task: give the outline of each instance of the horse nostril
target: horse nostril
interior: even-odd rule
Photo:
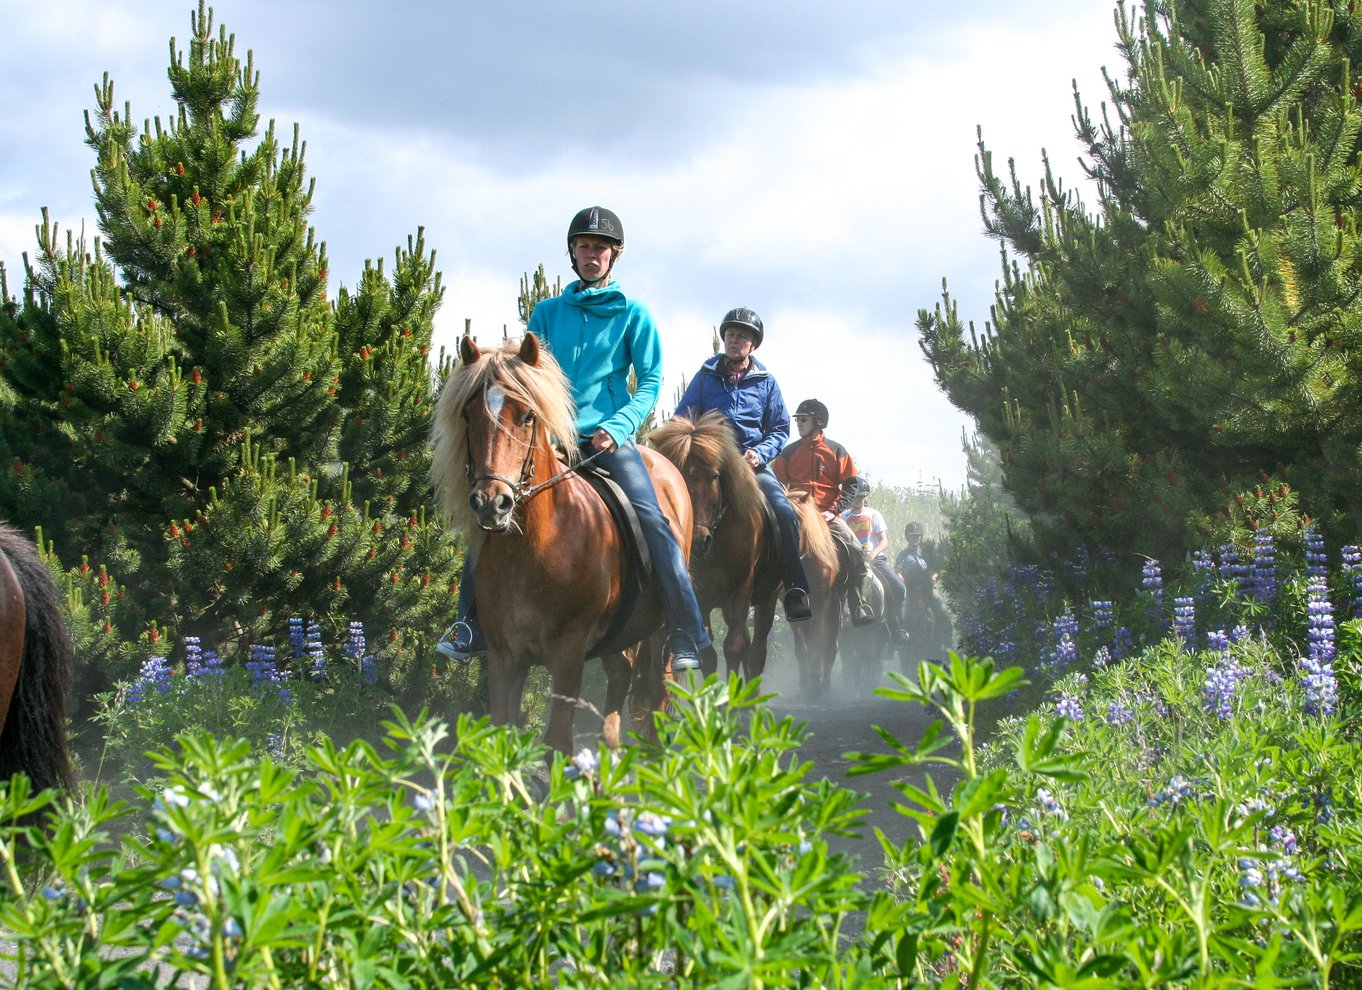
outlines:
[[[470,493],[468,497],[468,502],[471,508],[475,511],[479,509],[480,498],[479,493],[475,491]]]
[[[498,512],[502,514],[509,513],[514,507],[514,500],[510,494],[502,493],[496,500],[496,507]]]

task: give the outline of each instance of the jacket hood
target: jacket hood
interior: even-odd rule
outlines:
[[[625,313],[628,307],[628,301],[617,281],[612,279],[606,285],[597,287],[584,287],[580,280],[575,280],[566,287],[561,297],[566,304],[585,310],[596,316],[607,318]]]

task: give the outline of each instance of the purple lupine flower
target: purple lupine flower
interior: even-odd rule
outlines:
[[[301,617],[289,617],[288,626],[291,654],[293,661],[298,662],[302,661],[305,652],[306,642],[305,623]]]
[[[1213,712],[1219,719],[1229,719],[1233,713],[1232,704],[1236,687],[1247,673],[1227,652],[1221,661],[1209,668],[1203,687],[1203,706],[1206,711]]]
[[[365,654],[366,640],[363,623],[359,621],[352,621],[349,625],[347,641],[342,648],[342,652],[356,666],[364,684],[372,686],[378,682],[378,672],[377,661],[373,654]]]
[[[1114,613],[1113,602],[1109,600],[1095,600],[1090,603],[1089,611],[1091,617],[1093,631],[1099,634],[1104,634],[1113,627],[1114,623]]]
[[[1347,615],[1351,618],[1362,617],[1362,547],[1350,544],[1342,548],[1343,569],[1350,594],[1348,601]]]
[[[1221,654],[1225,656],[1228,655],[1231,642],[1229,635],[1223,630],[1208,631],[1206,638],[1207,642],[1207,649]]]
[[[1194,648],[1196,635],[1195,601],[1189,597],[1179,597],[1174,600],[1174,614],[1173,625],[1175,634],[1185,648]]]
[[[128,703],[133,706],[140,704],[152,689],[163,693],[171,690],[173,672],[164,657],[152,656],[141,664],[137,680],[130,686],[128,694]]]
[[[1059,700],[1056,705],[1057,714],[1072,721],[1081,721],[1085,717],[1078,694],[1067,692],[1062,692]]]
[[[1109,702],[1106,717],[1107,725],[1123,725],[1132,722],[1135,716],[1133,709],[1120,700],[1113,700]]]
[[[1077,649],[1075,641],[1078,631],[1078,622],[1071,612],[1067,610],[1052,622],[1051,629],[1055,646],[1048,656],[1048,665],[1056,669],[1061,669],[1073,663],[1077,656]]]
[[[1118,661],[1130,655],[1134,650],[1134,639],[1129,629],[1123,626],[1117,629],[1113,637],[1110,654],[1113,661]]]
[[[189,680],[200,681],[209,678],[220,678],[225,674],[224,661],[215,651],[202,652],[199,637],[185,637],[186,655],[186,676]]]
[[[1237,586],[1243,588],[1248,580],[1250,573],[1250,569],[1244,561],[1243,556],[1238,546],[1231,543],[1220,547],[1220,564],[1219,573],[1222,580],[1233,583]]]
[[[1080,545],[1075,552],[1075,559],[1066,563],[1065,568],[1067,574],[1075,586],[1082,585],[1088,577],[1090,569],[1090,555],[1086,545]]]
[[[1335,646],[1332,607],[1329,601],[1325,578],[1312,576],[1308,581],[1307,629],[1308,651],[1301,661],[1303,672],[1301,678],[1305,691],[1305,711],[1310,714],[1332,715],[1337,704],[1338,690],[1333,664]]]
[[[271,646],[252,644],[249,648],[250,659],[244,664],[251,676],[252,687],[257,687],[268,684],[277,684],[280,679],[279,672],[276,666],[276,650]]]
[[[1211,554],[1205,549],[1194,551],[1191,558],[1192,567],[1196,577],[1196,591],[1198,596],[1205,594],[1209,589],[1215,570],[1215,565]]]
[[[323,644],[320,626],[314,621],[307,625],[304,637],[304,649],[310,673],[313,680],[324,681],[327,677],[327,660]]]
[[[1307,577],[1323,577],[1327,575],[1327,555],[1324,548],[1324,538],[1312,524],[1306,530],[1304,534],[1306,569]]]
[[[1157,598],[1162,597],[1163,581],[1159,561],[1147,557],[1142,567],[1142,577],[1141,586],[1143,590],[1149,592]]]
[[[1254,558],[1252,566],[1250,596],[1259,603],[1270,606],[1276,601],[1278,586],[1274,537],[1269,533],[1258,532],[1254,536]]]

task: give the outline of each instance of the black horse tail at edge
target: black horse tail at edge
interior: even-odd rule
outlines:
[[[35,792],[47,788],[71,789],[74,780],[66,733],[66,702],[72,672],[73,650],[58,585],[33,543],[11,526],[0,524],[0,546],[20,584],[25,598],[26,621],[22,662],[0,740],[0,782],[19,772],[27,773]]]

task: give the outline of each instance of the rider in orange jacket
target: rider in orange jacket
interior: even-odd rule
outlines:
[[[788,489],[805,491],[811,496],[835,537],[845,546],[851,579],[847,593],[853,624],[862,625],[874,621],[873,612],[865,597],[868,566],[857,539],[839,514],[851,506],[851,500],[843,486],[858,474],[852,458],[842,445],[824,435],[829,416],[827,406],[814,397],[801,402],[794,417],[799,438],[787,446],[770,464],[775,475]]]

